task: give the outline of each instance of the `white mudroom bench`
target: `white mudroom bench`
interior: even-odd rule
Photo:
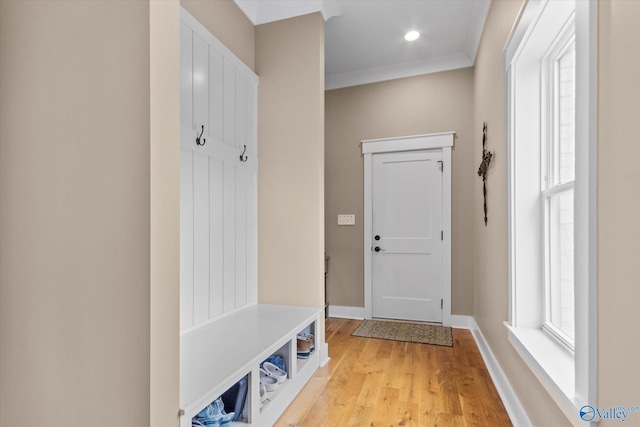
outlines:
[[[222,316],[199,327],[185,330],[181,336],[180,415],[180,427],[190,427],[192,418],[244,377],[248,375],[248,391],[242,418],[228,425],[265,427],[272,426],[320,366],[319,349],[310,354],[309,359],[298,359],[296,335],[303,331],[318,332],[319,322],[323,321],[322,310],[316,308],[258,304],[253,304]],[[285,361],[288,379],[272,392],[267,392],[266,400],[261,398],[259,389],[260,365],[264,360],[275,354],[282,356]]]

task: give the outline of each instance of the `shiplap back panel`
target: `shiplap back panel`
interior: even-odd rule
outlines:
[[[194,274],[193,261],[193,238],[194,234],[193,217],[193,153],[190,149],[181,148],[180,153],[180,294],[181,308],[180,312],[181,328],[185,328],[193,325]]]
[[[181,330],[185,331],[207,323],[225,313],[257,301],[257,76],[241,62],[183,9],[181,28],[181,255]],[[205,140],[204,145],[195,144],[197,136]],[[242,151],[247,155],[247,161],[240,161]]]

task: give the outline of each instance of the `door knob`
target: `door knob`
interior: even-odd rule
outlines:
[[[383,249],[378,246],[377,245],[374,249],[376,253],[377,252],[384,251],[384,249]]]
[[[373,238],[377,241],[380,240],[380,236],[378,235],[377,235]]]

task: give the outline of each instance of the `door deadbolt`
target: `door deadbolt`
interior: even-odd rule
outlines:
[[[377,235],[373,238],[377,241],[381,240],[380,239],[380,236],[378,235]]]

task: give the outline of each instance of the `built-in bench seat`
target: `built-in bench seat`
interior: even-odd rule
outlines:
[[[228,314],[194,329],[187,330],[181,337],[181,372],[180,381],[181,427],[191,427],[191,418],[245,376],[249,375],[249,388],[243,421],[233,425],[246,425],[265,426],[273,424],[318,368],[319,364],[318,350],[307,359],[296,359],[296,335],[306,329],[314,333],[321,319],[322,309],[303,307],[255,304]],[[288,380],[271,393],[265,403],[261,402],[259,386],[259,364],[273,354],[280,354],[287,364]]]

